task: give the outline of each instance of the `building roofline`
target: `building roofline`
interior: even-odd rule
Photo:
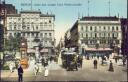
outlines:
[[[79,20],[84,21],[118,21],[119,19],[119,17],[113,16],[87,16],[83,17]]]
[[[55,15],[53,14],[41,14],[40,17],[55,17]]]
[[[73,29],[77,27],[78,23],[78,19],[71,28],[70,31],[70,32],[74,30]]]
[[[7,14],[7,17],[20,17],[22,15],[18,14]]]
[[[41,14],[41,11],[28,10],[24,10],[20,11],[21,15],[22,13],[26,13],[37,14]]]

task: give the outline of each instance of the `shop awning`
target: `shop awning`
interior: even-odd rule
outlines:
[[[27,49],[27,53],[35,53],[35,49]]]
[[[43,52],[48,52],[48,49],[41,49],[40,52],[45,53]]]
[[[86,48],[85,51],[112,51],[112,49],[108,48],[96,48],[98,49],[94,48]]]

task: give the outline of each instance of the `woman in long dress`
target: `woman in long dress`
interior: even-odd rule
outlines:
[[[110,61],[109,71],[114,72],[113,64],[111,60]]]
[[[39,68],[36,63],[34,69],[35,77],[37,75]]]
[[[13,64],[11,63],[9,64],[9,68],[12,74],[13,71]]]
[[[49,71],[47,67],[45,67],[45,69],[44,76],[47,77],[49,73]]]

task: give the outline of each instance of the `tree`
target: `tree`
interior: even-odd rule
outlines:
[[[10,39],[6,40],[5,45],[5,50],[11,51],[15,50],[19,50],[21,38],[20,33],[18,33],[14,36],[9,36],[9,38]]]
[[[14,36],[12,40],[13,40],[13,49],[18,50],[19,50],[21,40],[21,36],[20,33],[17,33],[16,36]]]

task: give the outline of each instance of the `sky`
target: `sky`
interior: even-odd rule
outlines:
[[[78,18],[78,17],[87,16],[89,12],[89,16],[109,16],[109,4],[108,2],[110,1],[110,16],[118,16],[118,13],[120,17],[126,17],[127,15],[126,10],[127,12],[127,0],[93,0],[89,0],[89,4],[88,5],[88,0],[32,0],[32,4],[33,4],[32,8],[33,10],[37,10],[40,9],[44,14],[48,12],[49,13],[55,14],[55,35],[56,43],[57,45],[61,37],[64,37],[65,32],[70,28],[71,28]],[[7,2],[5,3],[13,4],[19,12],[21,9],[25,10],[29,10],[31,9],[30,2],[31,4],[31,0],[4,0]],[[88,13],[88,9],[89,7],[89,11]]]

